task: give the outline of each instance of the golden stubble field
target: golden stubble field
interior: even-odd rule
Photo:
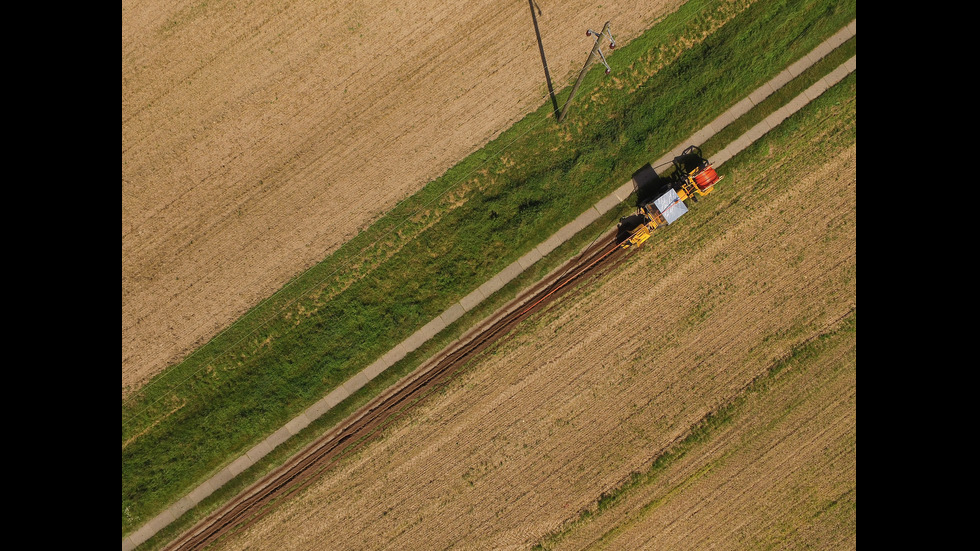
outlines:
[[[219,544],[218,549],[525,549],[572,522],[603,493],[619,487],[634,471],[641,471],[710,412],[744,394],[746,388],[801,343],[835,329],[856,306],[856,146],[849,147],[809,175],[800,176],[772,192],[729,205],[722,191],[636,251],[619,269],[563,298],[486,352],[428,400],[388,426],[382,436],[326,473],[322,479],[244,532]],[[853,530],[823,534],[816,518],[856,486],[854,342],[845,340],[811,367],[817,375],[791,377],[776,396],[746,404],[747,417],[671,467],[662,477],[590,522],[572,528],[558,546],[581,549],[595,543],[621,549],[656,548],[763,545],[789,537],[810,544],[853,547]],[[685,236],[710,220],[715,236],[687,246]],[[787,168],[778,166],[760,178],[784,178]],[[738,186],[737,172],[719,186]],[[798,530],[798,525],[818,526],[813,532]],[[853,523],[845,511],[841,524]]]
[[[124,0],[122,7],[122,379],[123,397],[186,355],[307,268],[312,266],[392,207],[549,98],[531,12],[534,6],[555,90],[573,80],[592,46],[585,28],[599,29],[609,19],[617,42],[625,44],[678,4],[680,0],[626,1],[477,0],[463,3],[428,0],[329,0],[325,2],[273,2]]]
[[[635,485],[618,501],[585,522],[575,523],[547,548],[561,550],[590,549],[854,549],[856,545],[856,340],[850,335],[833,336],[812,360],[793,361],[761,392],[751,394],[736,412],[736,421],[643,484]]]

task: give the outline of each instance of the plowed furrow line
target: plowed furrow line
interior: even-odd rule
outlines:
[[[248,527],[270,512],[276,502],[307,487],[329,468],[366,444],[389,422],[425,398],[430,390],[445,382],[459,367],[488,346],[506,335],[520,322],[566,293],[586,277],[605,273],[619,264],[626,257],[615,242],[615,232],[609,232],[567,264],[564,270],[554,272],[517,297],[497,316],[489,319],[460,339],[461,344],[436,356],[397,386],[377,397],[357,411],[348,423],[334,429],[173,542],[166,548],[172,550],[202,549],[222,536]]]

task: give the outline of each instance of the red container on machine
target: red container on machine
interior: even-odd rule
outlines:
[[[713,167],[713,166],[709,165],[707,167],[699,172],[694,176],[694,180],[699,189],[703,191],[712,186],[721,179]]]

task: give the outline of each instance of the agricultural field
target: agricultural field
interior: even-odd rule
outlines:
[[[450,382],[384,430],[383,434],[250,528],[221,542],[216,549],[409,548],[507,549],[658,548],[854,548],[856,541],[856,81],[854,74],[723,167],[727,178],[680,223],[664,229],[612,272],[585,283],[490,348]]]
[[[122,7],[122,390],[124,398],[220,332],[228,325],[356,235],[383,214],[550,98],[532,15],[533,6],[550,76],[557,90],[573,81],[592,44],[584,30],[612,20],[615,39],[626,45],[682,0],[589,2],[584,0],[511,2],[480,0],[463,5],[432,0],[332,0],[328,2],[269,2],[124,0]]]
[[[554,6],[531,0],[527,4],[467,3],[466,9],[425,2],[344,2],[325,7],[288,2],[260,6],[219,1],[162,7],[156,1],[123,5],[123,533],[124,537],[546,237],[589,205],[855,17],[853,0],[671,0],[643,5],[572,2]],[[749,455],[779,430],[805,438],[764,403],[790,400],[793,415],[809,415],[811,402],[766,392],[760,382],[818,367],[785,368],[814,342],[845,339],[834,366],[848,360],[854,336],[854,210],[849,198],[855,188],[854,76],[827,100],[725,166],[724,188],[625,262],[575,290],[497,345],[313,486],[222,546],[259,548],[363,541],[365,548],[428,543],[468,548],[574,547],[649,539],[656,529],[689,488],[718,493],[701,471],[771,458]],[[359,407],[484,316],[615,223],[614,211],[510,285],[213,495],[147,545],[156,549]],[[617,39],[615,72],[603,81],[600,69],[589,75],[565,127],[555,127],[552,109],[564,101],[592,42],[583,32],[608,20]],[[802,527],[808,535],[827,528],[853,537],[853,477],[846,472],[819,496],[845,489],[832,511],[845,527]],[[795,517],[766,529],[747,519],[745,536],[762,546],[816,510],[804,499]],[[853,460],[853,426],[844,418],[827,437]],[[806,482],[810,474],[791,461],[781,463],[788,486],[768,488],[772,496]],[[746,416],[718,443],[696,436],[738,414]],[[557,97],[548,93],[537,30]],[[847,415],[854,396],[844,400],[830,415]],[[789,166],[802,177],[787,183],[778,175]],[[721,136],[705,148],[709,155],[724,145]],[[837,192],[836,214],[822,201]],[[853,39],[834,62],[853,55]],[[657,320],[648,313],[671,304]]]

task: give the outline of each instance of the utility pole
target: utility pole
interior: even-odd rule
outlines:
[[[610,38],[610,48],[615,48],[615,42],[609,30],[610,24],[608,20],[603,27],[601,33],[596,33],[590,29],[586,32],[587,36],[595,34],[596,38],[594,45],[571,91],[569,96],[558,117],[557,123],[561,123],[565,116],[573,98],[595,58],[598,53],[606,67],[607,75],[611,70],[605,60],[600,48],[604,37],[607,36]]]

